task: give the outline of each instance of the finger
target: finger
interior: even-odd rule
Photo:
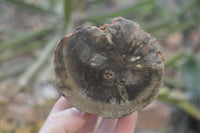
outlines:
[[[55,104],[50,113],[54,113],[62,111],[71,107],[71,106],[66,99],[62,96],[60,98]]]
[[[137,123],[138,112],[135,112],[129,115],[118,119],[118,121],[115,129],[115,133],[133,133],[135,129],[136,121]]]
[[[74,108],[72,108],[56,113],[51,113],[48,118],[43,127],[40,133],[53,133],[57,132],[62,133],[72,133],[76,132],[81,129],[87,120],[91,116],[90,114],[81,112]]]
[[[103,119],[97,131],[97,133],[113,133],[117,122],[117,119],[109,119],[103,118]]]
[[[96,124],[97,120],[98,117],[94,115],[91,115],[89,119],[85,122],[84,126],[80,129],[78,133],[92,133]]]

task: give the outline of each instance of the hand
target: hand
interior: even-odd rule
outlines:
[[[94,132],[94,128],[96,124],[97,120],[98,117],[94,115],[87,113],[83,113],[72,107],[70,105],[64,97],[61,97],[56,103],[53,108],[44,124],[39,133],[92,133]],[[109,119],[103,118],[100,124],[96,130],[96,133],[133,133],[134,131],[138,115],[137,112],[135,112],[127,116],[117,119]]]

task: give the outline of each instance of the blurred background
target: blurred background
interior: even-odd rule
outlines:
[[[136,133],[200,133],[200,37],[200,0],[72,0],[0,0],[0,133],[33,133],[38,132],[53,105],[59,96],[56,90],[55,83],[55,77],[53,67],[53,61],[54,49],[57,42],[63,35],[68,33],[78,26],[89,26],[94,25],[99,26],[105,23],[111,23],[111,19],[115,17],[121,16],[138,22],[145,31],[152,34],[159,40],[162,51],[166,58],[165,63],[165,78],[158,97],[152,104],[139,112],[139,117],[136,130]]]

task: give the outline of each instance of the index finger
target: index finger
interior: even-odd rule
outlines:
[[[138,112],[135,112],[129,115],[118,119],[118,122],[115,129],[115,133],[133,133],[135,129],[136,124],[138,115]]]

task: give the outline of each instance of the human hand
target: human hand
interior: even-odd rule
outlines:
[[[44,124],[39,133],[93,133],[97,120],[98,117],[94,115],[87,113],[81,112],[71,106],[64,97],[61,97],[56,103],[53,108]],[[133,133],[134,131],[138,115],[137,112],[135,112],[127,116],[117,119],[109,119],[103,118],[100,124],[96,130],[95,133]]]

